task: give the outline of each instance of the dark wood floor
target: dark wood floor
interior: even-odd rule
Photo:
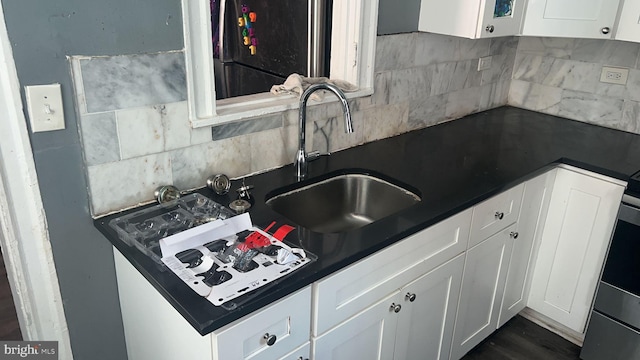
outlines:
[[[580,347],[520,316],[516,316],[501,328],[467,354],[462,360],[579,360]]]
[[[0,251],[0,340],[22,340],[22,336],[21,333],[9,284],[3,258],[2,259],[2,254]]]

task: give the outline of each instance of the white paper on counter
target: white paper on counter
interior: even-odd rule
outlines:
[[[223,220],[219,219],[181,232],[171,236],[161,239],[159,242],[163,258],[172,256],[182,251],[202,245],[211,241],[228,237],[252,227],[252,222],[248,212]]]

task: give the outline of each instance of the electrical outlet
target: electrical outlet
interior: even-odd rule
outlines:
[[[490,56],[485,56],[487,57],[483,57],[479,58],[478,65],[478,71],[481,71],[486,70],[491,68],[492,57]]]
[[[65,128],[63,107],[60,84],[26,86],[25,89],[28,111],[32,132],[40,132],[58,130]]]
[[[625,68],[621,68],[609,67],[603,66],[600,79],[600,82],[607,83],[625,85],[628,77],[629,69]]]

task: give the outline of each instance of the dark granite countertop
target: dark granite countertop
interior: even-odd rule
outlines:
[[[159,266],[140,251],[124,244],[108,226],[108,221],[122,213],[95,220],[95,225],[107,238],[194,327],[198,332],[204,335],[279,299],[406,237],[534,176],[557,163],[564,163],[626,181],[640,168],[640,136],[628,133],[511,107],[501,107],[435,126],[341,151],[309,163],[309,178],[348,168],[370,169],[416,188],[421,192],[422,201],[411,207],[360,229],[338,234],[321,234],[297,227],[297,244],[318,256],[318,260],[304,267],[251,298],[232,311],[213,305],[195,293],[170,271],[160,271]],[[254,223],[262,227],[274,220],[288,221],[264,205],[265,196],[275,189],[295,183],[293,166],[288,166],[247,178],[246,183],[256,186],[253,192],[256,202],[250,211]],[[198,191],[223,205],[233,200],[228,196],[219,196],[205,188]],[[239,185],[236,180],[232,188],[232,195]]]

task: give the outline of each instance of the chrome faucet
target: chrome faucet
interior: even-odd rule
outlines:
[[[305,149],[306,108],[308,99],[315,91],[322,90],[328,90],[334,93],[338,98],[342,104],[344,115],[346,133],[353,133],[353,128],[350,110],[347,100],[343,92],[337,87],[331,84],[322,83],[312,85],[305,90],[301,96],[299,106],[299,144],[294,163],[296,170],[296,175],[298,182],[307,176],[307,162],[313,160],[319,156],[319,153],[307,154]]]

